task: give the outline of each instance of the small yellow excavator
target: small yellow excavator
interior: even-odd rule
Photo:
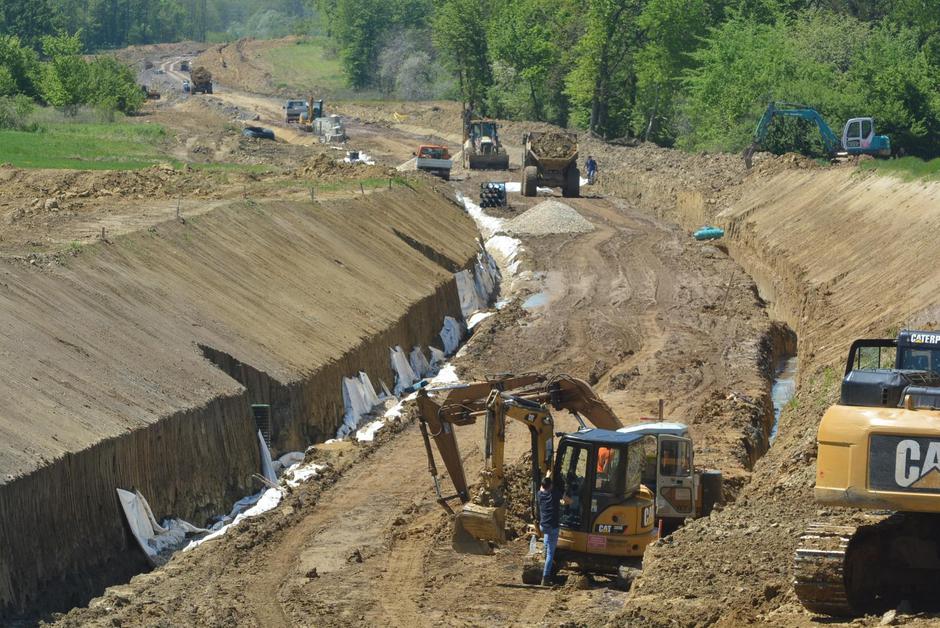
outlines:
[[[819,425],[815,496],[820,505],[869,510],[859,525],[812,524],[803,535],[795,556],[795,592],[806,609],[826,615],[851,616],[893,608],[902,600],[935,606],[940,596],[940,332],[901,331],[896,339],[859,339],[851,345],[843,379],[840,402],[827,410]]]
[[[549,378],[541,374],[502,377],[483,382],[420,391],[417,398],[421,430],[439,503],[455,517],[452,544],[459,553],[492,554],[492,545],[504,542],[506,499],[503,467],[507,418],[527,425],[531,440],[531,505],[533,517],[537,522],[537,493],[540,480],[549,474],[562,484],[570,503],[562,506],[555,569],[576,565],[581,572],[620,575],[639,567],[646,547],[657,538],[655,494],[642,483],[645,465],[650,458],[658,466],[656,437],[646,432],[616,432],[623,424],[585,382],[566,376]],[[472,500],[453,428],[474,423],[483,418],[485,462],[482,491]],[[560,433],[556,444],[552,409],[570,411],[582,426],[577,432]],[[522,573],[525,584],[538,584],[542,577],[534,540]],[[457,492],[445,497],[433,452],[432,439]],[[687,467],[687,474],[692,477],[690,446],[687,464],[664,461],[664,468]],[[447,501],[458,499],[464,505],[457,513]],[[596,427],[588,428],[581,415]]]

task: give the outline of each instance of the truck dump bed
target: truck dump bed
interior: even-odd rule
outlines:
[[[527,148],[535,159],[545,168],[549,170],[562,169],[577,157],[578,147],[577,139],[574,134],[558,132],[529,132],[529,142]]]

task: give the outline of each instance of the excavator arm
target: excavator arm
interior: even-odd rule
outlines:
[[[455,520],[454,547],[460,551],[471,553],[489,553],[489,542],[499,543],[505,540],[504,521],[504,470],[506,419],[515,420],[527,426],[531,438],[533,487],[550,471],[553,457],[554,422],[550,409],[569,410],[584,427],[583,415],[596,427],[613,430],[623,426],[607,404],[597,396],[586,382],[566,376],[550,378],[540,375],[528,375],[519,377],[508,377],[446,389],[420,390],[418,400],[420,427],[425,444],[429,467],[441,505],[451,514],[455,512],[446,502],[456,497],[465,505]],[[456,440],[455,427],[474,423],[481,417],[485,419],[483,490],[478,499],[482,504],[470,503],[469,487]],[[447,496],[443,494],[431,444],[433,440],[456,490],[454,495]]]
[[[804,105],[788,103],[779,103],[771,102],[763,114],[756,128],[753,143],[745,151],[744,156],[747,167],[751,168],[751,159],[753,155],[763,144],[775,117],[789,117],[807,120],[815,124],[819,130],[825,150],[829,155],[834,155],[839,151],[841,144],[840,140],[818,112],[814,109]]]

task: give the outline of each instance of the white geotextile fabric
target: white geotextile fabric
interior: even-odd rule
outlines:
[[[261,474],[264,478],[273,483],[277,483],[277,477],[275,472],[271,455],[268,447],[260,430],[257,433],[259,444],[261,463]]]
[[[427,377],[431,372],[431,366],[421,347],[419,346],[415,346],[409,356],[409,362],[413,372],[419,379]]]
[[[445,355],[452,355],[458,349],[462,336],[462,329],[460,324],[457,320],[450,316],[445,316],[440,335],[444,349]]]
[[[254,499],[254,505],[236,515],[229,522],[225,523],[206,536],[189,543],[183,550],[187,551],[207,541],[215,539],[223,535],[232,527],[238,524],[244,519],[256,516],[273,509],[279,504],[283,495],[279,488],[269,488],[259,494],[236,502],[236,509],[232,509],[234,514],[239,505],[250,499]]]
[[[404,391],[412,386],[420,378],[415,373],[411,366],[408,356],[399,345],[390,350],[390,356],[391,366],[396,376],[394,391],[395,396],[400,396]]]
[[[479,323],[488,318],[492,316],[495,312],[477,312],[471,316],[467,322],[468,329],[473,330]]]
[[[116,489],[121,506],[132,533],[138,544],[152,564],[156,564],[156,559],[160,552],[168,548],[182,544],[187,534],[208,532],[208,530],[198,527],[179,519],[165,520],[165,526],[158,524],[147,501],[138,491],[131,492],[121,489]]]
[[[337,432],[337,438],[343,438],[357,428],[361,420],[362,416],[371,412],[372,408],[379,403],[379,399],[367,374],[361,371],[357,378],[343,378],[342,390],[344,405],[344,421]]]
[[[478,280],[469,270],[463,270],[454,274],[458,293],[461,311],[464,319],[468,319],[473,313],[485,306],[486,300],[481,301],[481,296],[477,286]]]
[[[490,302],[496,290],[500,275],[496,262],[488,252],[484,250],[477,255],[477,259],[475,269],[474,278],[477,295],[481,305],[480,309],[486,307]]]

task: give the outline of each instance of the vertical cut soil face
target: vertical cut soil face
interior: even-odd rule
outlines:
[[[461,315],[453,272],[414,248],[416,243],[466,267],[476,259],[475,226],[455,204],[418,182],[414,190],[400,187],[345,201],[314,202],[236,203],[181,222],[174,220],[85,249],[68,261],[40,266],[3,258],[3,351],[18,369],[0,383],[0,397],[12,400],[0,422],[0,613],[15,614],[70,607],[140,567],[138,552],[125,528],[114,489],[139,489],[158,517],[179,516],[201,525],[212,516],[228,512],[234,501],[259,489],[250,476],[260,468],[249,404],[272,404],[274,453],[300,449],[333,436],[343,417],[342,379],[366,370],[376,382],[394,383],[388,348],[438,345],[443,317]]]

